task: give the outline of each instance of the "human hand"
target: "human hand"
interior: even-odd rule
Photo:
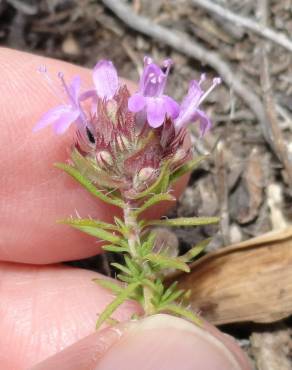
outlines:
[[[0,295],[0,368],[9,370],[46,369],[74,370],[101,369],[174,369],[225,369],[250,369],[245,358],[233,341],[205,323],[203,328],[196,327],[183,320],[166,315],[159,315],[139,321],[120,324],[116,327],[94,332],[96,317],[112,299],[111,294],[93,283],[92,279],[98,277],[98,273],[57,265],[48,265],[60,261],[84,258],[95,254],[101,249],[90,237],[66,226],[56,224],[56,220],[66,217],[77,210],[79,214],[109,221],[115,210],[93,198],[66,175],[51,165],[57,161],[65,161],[68,156],[67,149],[71,142],[70,134],[58,138],[48,129],[32,134],[32,128],[40,116],[51,107],[59,103],[50,90],[46,81],[35,72],[38,66],[46,64],[52,77],[61,69],[69,77],[78,73],[89,85],[90,73],[85,69],[64,63],[6,49],[1,49],[0,60],[2,80],[0,87],[1,115],[0,156],[1,160],[0,201],[1,216],[0,233],[0,272],[1,276]],[[135,303],[127,302],[117,312],[115,318],[124,322],[140,309]],[[176,188],[177,194],[185,186],[183,182]],[[162,209],[155,209],[156,216],[163,213]]]

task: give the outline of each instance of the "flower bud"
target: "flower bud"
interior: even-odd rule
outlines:
[[[177,150],[172,159],[172,161],[174,164],[178,162],[180,162],[185,159],[186,155],[186,153],[185,149],[181,148]]]
[[[116,122],[117,106],[117,105],[116,101],[112,100],[108,100],[106,106],[107,114],[111,121],[114,123]]]
[[[129,147],[129,142],[128,138],[124,135],[121,134],[116,137],[116,141],[118,148],[116,148],[120,151],[123,151],[128,149]]]
[[[96,155],[96,160],[99,166],[103,168],[104,168],[113,164],[113,159],[111,155],[108,151],[104,150],[103,151],[99,151]]]
[[[154,168],[150,167],[143,167],[134,177],[134,181],[133,179],[134,186],[136,189],[140,187],[142,185],[144,185],[148,183],[150,184],[151,183],[156,171]]]

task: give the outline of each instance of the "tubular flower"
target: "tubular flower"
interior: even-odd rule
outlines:
[[[160,127],[163,123],[166,117],[174,119],[179,115],[179,106],[175,100],[168,96],[163,94],[172,62],[169,58],[163,62],[163,67],[166,69],[164,73],[159,66],[153,63],[151,58],[145,56],[144,61],[144,69],[140,80],[138,92],[131,96],[129,100],[128,105],[130,111],[136,113],[144,110],[146,113],[147,120],[150,126],[154,128]]]
[[[108,100],[113,98],[116,93],[118,89],[119,84],[118,75],[116,70],[111,61],[101,60],[95,65],[93,73],[93,79],[97,95],[99,98]]]
[[[194,122],[198,120],[200,123],[200,132],[202,137],[210,128],[211,123],[206,113],[198,108],[203,101],[211,92],[217,85],[221,83],[221,78],[214,78],[212,84],[209,89],[205,92],[201,89],[201,85],[204,80],[205,82],[205,77],[204,73],[201,77],[199,82],[193,80],[190,82],[189,89],[187,94],[181,103],[179,116],[175,119],[174,124],[176,131],[178,131],[190,123]]]
[[[51,124],[53,125],[54,131],[58,134],[63,134],[70,126],[74,122],[78,122],[79,126],[85,125],[85,115],[80,105],[79,100],[79,95],[81,80],[79,76],[74,77],[69,85],[67,85],[64,79],[63,74],[59,73],[58,77],[59,77],[61,81],[68,99],[68,103],[60,105],[50,110],[45,114],[43,115],[34,128],[34,131],[37,131]]]

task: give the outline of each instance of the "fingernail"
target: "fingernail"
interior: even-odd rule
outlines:
[[[128,325],[120,339],[100,358],[94,370],[111,370],[115,369],[124,370],[193,370],[197,369],[204,370],[250,370],[248,364],[244,368],[239,362],[236,356],[216,337],[209,333],[205,330],[182,319],[167,315],[161,314],[152,316],[136,322],[132,322]]]

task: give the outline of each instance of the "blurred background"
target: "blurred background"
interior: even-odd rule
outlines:
[[[165,230],[158,231],[163,239],[167,238],[175,253],[184,252],[201,239],[215,235],[207,250],[212,256],[230,245],[247,241],[243,249],[258,253],[258,242],[254,242],[254,237],[264,238],[260,256],[241,255],[224,263],[234,267],[225,276],[212,275],[208,293],[196,291],[197,296],[203,295],[199,303],[194,296],[194,307],[204,313],[208,319],[236,337],[240,344],[252,358],[255,368],[261,370],[292,370],[292,339],[291,323],[292,301],[292,233],[291,229],[292,209],[292,0],[135,0],[131,1],[95,0],[0,0],[0,44],[4,46],[64,60],[91,68],[101,58],[111,59],[123,77],[137,81],[142,68],[144,55],[150,55],[158,62],[170,57],[175,62],[167,86],[168,93],[180,101],[187,90],[189,81],[206,72],[210,83],[213,77],[220,76],[224,82],[207,99],[205,107],[213,123],[213,129],[203,140],[199,140],[196,126],[192,127],[192,140],[196,154],[212,153],[211,159],[193,173],[185,193],[168,216],[221,216],[220,227],[178,228],[173,235]],[[96,269],[109,275],[115,275],[108,264],[115,258],[109,255],[71,263],[77,266]],[[226,282],[233,279],[238,290],[221,297],[217,290],[226,289]],[[225,301],[238,315],[227,315],[222,305]],[[242,274],[238,277],[236,261],[238,257],[242,264]],[[259,272],[266,280],[257,285]],[[275,231],[272,237],[266,236],[268,231]],[[267,288],[266,297],[260,296]]]

